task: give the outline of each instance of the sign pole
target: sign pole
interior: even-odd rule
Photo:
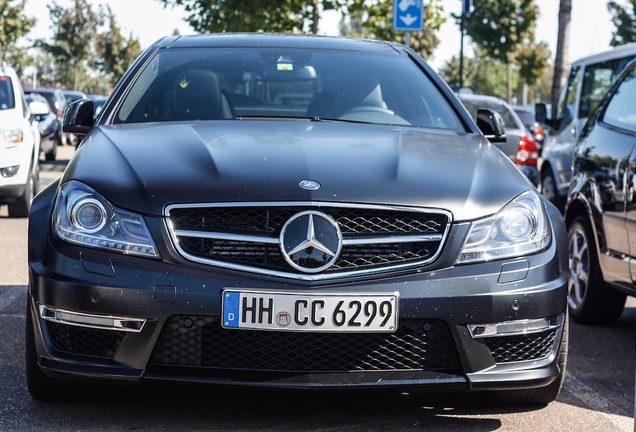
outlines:
[[[459,87],[462,88],[464,87],[463,74],[463,69],[464,61],[463,57],[464,47],[464,24],[465,14],[462,9],[460,24],[460,48],[459,71]]]

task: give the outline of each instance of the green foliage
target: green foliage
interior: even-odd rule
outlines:
[[[476,44],[485,50],[488,55],[505,63],[510,62],[512,54],[516,51],[518,46],[526,40],[533,40],[536,23],[539,11],[533,0],[482,0],[476,2],[472,12],[467,15],[465,24],[466,32]]]
[[[551,54],[548,46],[546,42],[532,43],[534,42],[525,42],[517,47],[517,51],[513,54],[516,65],[519,69],[519,74],[522,80],[529,85],[533,85],[537,83],[548,66],[548,62]]]
[[[342,33],[347,36],[394,41],[404,43],[406,39],[406,32],[394,32],[393,27],[393,0],[380,0],[373,2],[365,0],[351,0],[347,6],[349,22],[345,22]],[[439,43],[436,33],[444,22],[443,5],[442,0],[427,0],[425,4],[423,30],[419,32],[411,32],[410,47],[424,58],[430,57]]]
[[[464,87],[470,87],[478,94],[483,94],[497,96],[502,98],[506,98],[506,69],[502,62],[486,55],[478,49],[476,58],[464,58]],[[440,75],[453,87],[459,86],[459,57],[452,57],[439,71]]]
[[[511,101],[516,82],[520,80],[531,86],[535,85],[546,69],[550,53],[546,43],[542,42],[537,44],[535,40],[535,29],[539,10],[533,0],[481,0],[476,2],[472,11],[465,16],[465,26],[466,32],[484,54],[480,57],[498,61],[509,72],[504,79],[507,83],[507,89],[504,98]],[[459,22],[462,16],[453,16]]]
[[[86,0],[75,0],[73,6],[67,9],[54,2],[48,5],[51,22],[51,28],[54,34],[52,42],[39,41],[39,46],[46,52],[53,56],[56,66],[54,79],[65,87],[71,89],[81,89],[87,78],[89,66],[95,57],[94,39],[98,28],[102,23],[101,15],[92,8]]]
[[[27,65],[27,58],[26,49],[16,43],[23,37],[27,35],[35,23],[34,19],[24,15],[24,8],[26,0],[17,1],[13,0],[0,0],[0,62],[5,61],[13,67],[20,73],[23,67]]]
[[[624,1],[620,3],[614,0],[610,0],[607,6],[611,16],[612,16],[612,22],[616,28],[612,35],[610,43],[611,46],[616,46],[631,42],[636,42],[636,0],[626,0],[627,4],[623,7]]]
[[[166,6],[183,5],[187,15],[186,20],[195,31],[203,33],[212,32],[274,32],[317,33],[319,29],[320,11],[335,10],[343,12],[348,18],[343,20],[341,30],[342,35],[405,42],[405,33],[401,32],[397,33],[392,30],[393,0],[263,0],[257,1],[231,0],[159,0]],[[424,32],[412,32],[410,46],[425,57],[431,54],[439,42],[435,33],[444,21],[442,0],[427,0],[425,9]]]
[[[65,8],[54,2],[48,5],[53,35],[51,40],[40,40],[37,44],[43,53],[38,58],[37,68],[40,72],[41,84],[83,91],[87,93],[107,93],[117,82],[131,63],[141,52],[138,40],[123,37],[112,13],[108,7],[95,9],[85,0],[75,0],[71,7]]]
[[[179,5],[184,7],[187,15],[186,20],[194,30],[201,33],[216,32],[262,32],[266,31],[279,32],[307,32],[311,29],[315,34],[318,28],[320,3],[323,10],[340,9],[345,0],[320,1],[316,0],[262,0],[256,1],[234,0],[159,0],[167,6]]]
[[[127,38],[123,36],[109,7],[107,5],[105,13],[105,18],[108,23],[107,30],[97,35],[96,42],[97,65],[100,71],[106,75],[109,75],[113,84],[117,82],[123,75],[131,64],[141,53],[139,41],[131,36]]]
[[[490,57],[481,48],[476,48],[474,58],[464,58],[464,87],[470,87],[478,94],[494,95],[506,100],[507,93],[507,82],[506,65],[501,62]],[[550,87],[552,79],[552,69],[547,66],[541,69],[541,74],[531,83],[525,80],[521,73],[521,67],[514,67],[512,71],[512,95],[520,104],[523,99],[523,83],[528,84],[528,101],[532,102],[549,100]],[[439,74],[446,80],[451,87],[459,87],[459,58],[454,56],[440,69]]]

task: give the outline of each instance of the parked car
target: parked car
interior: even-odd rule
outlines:
[[[0,64],[0,204],[8,204],[8,217],[19,217],[23,218],[28,216],[32,198],[37,191],[39,168],[38,162],[40,145],[40,136],[34,116],[27,102],[19,78],[13,69],[5,64]]]
[[[56,159],[57,151],[57,144],[56,135],[59,125],[57,118],[52,112],[45,98],[37,93],[26,95],[26,100],[32,110],[35,105],[39,107],[38,112],[41,114],[35,115],[35,119],[37,122],[40,135],[40,154],[44,156],[45,160],[52,161]]]
[[[636,232],[634,228],[636,203],[634,191],[636,176],[636,62],[632,62],[620,76],[603,100],[582,131],[574,151],[573,175],[565,213],[568,229],[570,277],[568,302],[571,317],[578,322],[596,324],[613,322],[620,316],[624,308],[626,295],[636,295],[634,257],[636,253]]]
[[[71,103],[64,118],[65,131],[86,135],[62,177],[35,197],[29,224],[29,279],[26,340],[26,367],[29,392],[37,399],[53,399],[75,390],[80,381],[122,382],[169,381],[274,387],[325,388],[448,386],[471,390],[507,390],[524,403],[545,404],[556,398],[564,378],[567,344],[567,242],[563,217],[492,143],[505,139],[502,119],[494,110],[478,112],[479,128],[439,76],[412,50],[398,43],[312,36],[220,34],[166,37],[148,48],[119,82],[101,114],[93,121],[94,102],[89,99]],[[281,104],[279,93],[312,93],[308,106]]]
[[[558,104],[551,116],[547,116],[546,105],[537,104],[537,121],[549,125],[543,145],[540,178],[540,191],[559,208],[563,210],[570,185],[573,149],[581,131],[607,90],[626,65],[636,57],[636,43],[630,43],[596,54],[579,59],[572,64],[568,80],[561,93]]]
[[[88,97],[84,92],[71,90],[65,90],[64,92],[63,90],[64,97],[67,105],[71,103],[77,101],[75,100],[85,99]]]
[[[98,95],[92,95],[88,96],[93,100],[93,108],[94,106],[93,118],[96,119],[97,117],[101,112],[105,104],[108,99],[108,96]]]
[[[57,145],[63,145],[65,141],[63,136],[62,125],[62,115],[66,106],[66,101],[63,93],[60,89],[46,88],[39,88],[35,89],[24,89],[25,94],[38,94],[45,98],[49,104],[50,109],[56,116],[58,125],[56,133],[56,137]]]
[[[487,108],[495,111],[500,114],[504,121],[507,140],[503,143],[497,145],[515,164],[536,187],[539,181],[537,162],[539,155],[539,148],[531,133],[527,129],[524,124],[511,106],[501,99],[496,97],[490,96],[466,93],[460,93],[458,97],[470,113],[475,120],[479,108]]]
[[[528,130],[532,135],[537,144],[539,155],[541,155],[542,148],[542,144],[545,136],[544,130],[544,126],[538,122],[536,120],[534,109],[518,106],[513,107],[515,112],[518,116],[521,121]]]

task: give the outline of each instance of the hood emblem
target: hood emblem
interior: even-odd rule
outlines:
[[[302,180],[299,184],[299,186],[303,189],[311,191],[318,190],[321,186],[319,182],[312,180]]]
[[[189,85],[189,83],[185,75],[182,75],[180,78],[179,82],[179,86],[184,89],[188,87]]]
[[[295,215],[288,220],[283,227],[280,236],[280,248],[285,259],[294,269],[307,273],[318,273],[332,266],[339,257],[342,247],[342,234],[335,220],[323,213],[315,211],[304,211]]]

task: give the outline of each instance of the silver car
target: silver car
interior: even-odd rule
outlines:
[[[483,95],[469,94],[459,94],[459,98],[474,119],[476,119],[478,109],[483,108],[490,109],[500,114],[504,121],[507,139],[505,143],[500,143],[496,144],[517,166],[529,179],[537,187],[539,178],[537,164],[537,160],[539,155],[537,143],[522,121],[511,106],[501,99],[496,97]]]

